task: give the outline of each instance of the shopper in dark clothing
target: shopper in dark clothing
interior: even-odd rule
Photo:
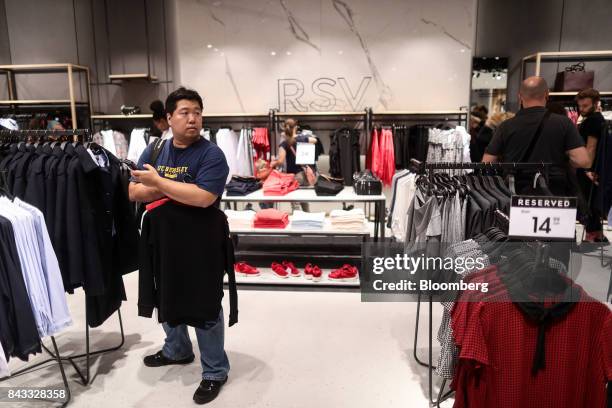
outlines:
[[[283,139],[279,146],[278,157],[277,159],[271,162],[271,167],[275,168],[279,166],[285,165],[285,169],[286,173],[298,174],[304,171],[301,165],[296,164],[296,159],[295,152],[297,143],[304,143],[317,144],[317,138],[301,134],[298,131],[298,123],[293,119],[287,119],[284,124]],[[316,166],[311,166],[316,170]]]
[[[546,103],[548,96],[548,87],[544,79],[540,77],[529,77],[521,84],[519,96],[522,104],[522,108],[515,117],[504,122],[499,126],[487,148],[483,157],[483,162],[540,162],[551,163],[555,166],[550,171],[550,183],[549,187],[553,193],[558,195],[575,194],[568,186],[567,179],[568,164],[575,168],[589,168],[591,164],[591,159],[588,154],[583,141],[574,125],[567,117],[547,112]],[[528,177],[517,180],[517,192],[527,187],[532,180]],[[531,152],[527,151],[540,126],[541,130],[538,139],[535,143]]]
[[[587,151],[593,163],[593,167],[597,166],[598,161],[597,152],[598,141],[602,134],[605,124],[605,120],[601,112],[597,111],[600,98],[599,92],[593,89],[587,89],[577,93],[576,100],[581,116],[584,118],[578,127],[580,134],[585,142]],[[577,169],[577,178],[583,194],[589,201],[589,213],[585,214],[581,217],[585,225],[586,235],[583,241],[590,242],[609,242],[603,234],[601,220],[601,205],[594,199],[597,195],[598,183],[598,175],[593,171]]]
[[[201,137],[203,104],[200,95],[194,91],[180,88],[168,96],[166,103],[167,118],[174,136],[166,142],[155,163],[155,168],[149,164],[152,152],[151,148],[146,148],[139,161],[139,167],[144,169],[131,172],[134,179],[129,188],[131,200],[141,202],[150,202],[166,197],[184,205],[205,208],[218,205],[219,198],[222,194],[229,170],[224,154],[216,145]],[[202,380],[193,397],[195,402],[201,404],[214,400],[227,380],[230,365],[224,349],[224,323],[222,307],[217,318],[206,322],[196,329],[203,368]],[[146,366],[156,367],[174,364],[187,364],[195,360],[186,325],[182,324],[172,327],[167,322],[162,325],[167,335],[163,349],[152,355],[145,357],[144,362]],[[227,238],[221,233],[216,239],[221,242]],[[192,256],[189,254],[177,254],[177,256]],[[215,239],[208,234],[207,239]]]
[[[492,139],[495,131],[501,123],[515,116],[512,112],[498,112],[493,114],[486,120],[485,125],[481,127],[476,137],[476,141],[470,147],[471,158],[473,162],[480,162],[484,154],[486,148]]]
[[[470,158],[472,162],[479,162],[482,157],[482,153],[479,154],[479,149],[477,145],[477,137],[480,132],[483,128],[488,117],[488,109],[483,105],[476,105],[472,107],[470,114],[469,127],[469,132],[471,136],[470,143]]]

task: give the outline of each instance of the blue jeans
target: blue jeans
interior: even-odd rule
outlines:
[[[229,361],[224,349],[224,322],[223,309],[221,309],[219,316],[216,320],[206,321],[204,329],[195,328],[199,348],[201,357],[201,364],[203,369],[202,378],[206,380],[222,381],[227,378],[230,367]],[[177,360],[183,359],[193,356],[193,351],[188,329],[186,325],[179,325],[175,327],[171,327],[166,323],[162,323],[166,336],[165,343],[162,350],[164,356],[170,359]]]

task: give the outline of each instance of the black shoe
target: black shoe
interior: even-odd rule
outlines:
[[[214,400],[218,395],[220,391],[223,386],[227,381],[227,377],[222,381],[206,380],[202,380],[198,388],[194,394],[193,399],[196,404],[205,404],[210,402]]]
[[[196,357],[193,355],[187,358],[179,360],[173,360],[168,358],[164,356],[161,350],[156,353],[152,355],[146,356],[144,359],[144,364],[148,367],[159,367],[169,365],[182,365],[189,364],[193,362]]]

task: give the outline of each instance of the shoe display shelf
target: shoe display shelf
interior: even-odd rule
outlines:
[[[350,241],[364,243],[371,239],[375,241],[384,240],[385,234],[384,222],[385,210],[385,195],[359,195],[355,194],[352,187],[347,187],[335,196],[317,196],[314,189],[299,189],[282,196],[266,196],[259,190],[245,196],[228,196],[224,194],[222,201],[235,204],[233,209],[237,209],[237,203],[280,202],[374,203],[374,222],[365,222],[363,230],[357,231],[349,231],[334,229],[327,220],[324,228],[320,230],[296,229],[289,224],[286,228],[243,228],[230,230],[235,247],[237,260],[249,262],[255,258],[275,256],[280,260],[290,258],[300,263],[311,263],[335,261],[338,267],[345,263],[361,265],[361,254],[348,254],[331,251],[323,239],[321,249],[314,254],[279,248],[278,251],[267,248],[261,251],[252,249],[246,250],[238,250],[241,237],[255,238],[263,243],[267,240],[275,240],[292,237],[306,237],[313,242],[318,237],[335,240],[340,243]],[[270,268],[258,267],[261,275],[244,277],[238,274],[236,278],[239,284],[266,285],[350,287],[359,287],[359,278],[344,280],[331,280],[327,277],[333,268],[322,268],[323,275],[320,281],[307,280],[301,267],[302,273],[300,277],[293,277],[281,278],[275,275]]]

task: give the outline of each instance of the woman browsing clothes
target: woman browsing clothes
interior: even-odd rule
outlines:
[[[296,120],[290,118],[285,121],[283,129],[283,140],[279,146],[278,157],[270,163],[272,168],[283,167],[285,172],[295,174],[296,179],[301,186],[305,186],[309,184],[307,175],[305,173],[305,167],[308,166],[312,169],[312,172],[316,173],[316,164],[310,165],[304,165],[296,164],[296,151],[298,143],[302,143],[317,144],[317,138],[303,134],[298,131],[298,125]],[[303,211],[309,211],[309,207],[308,203],[303,202],[301,203],[292,203],[292,208],[295,209],[301,207]]]

